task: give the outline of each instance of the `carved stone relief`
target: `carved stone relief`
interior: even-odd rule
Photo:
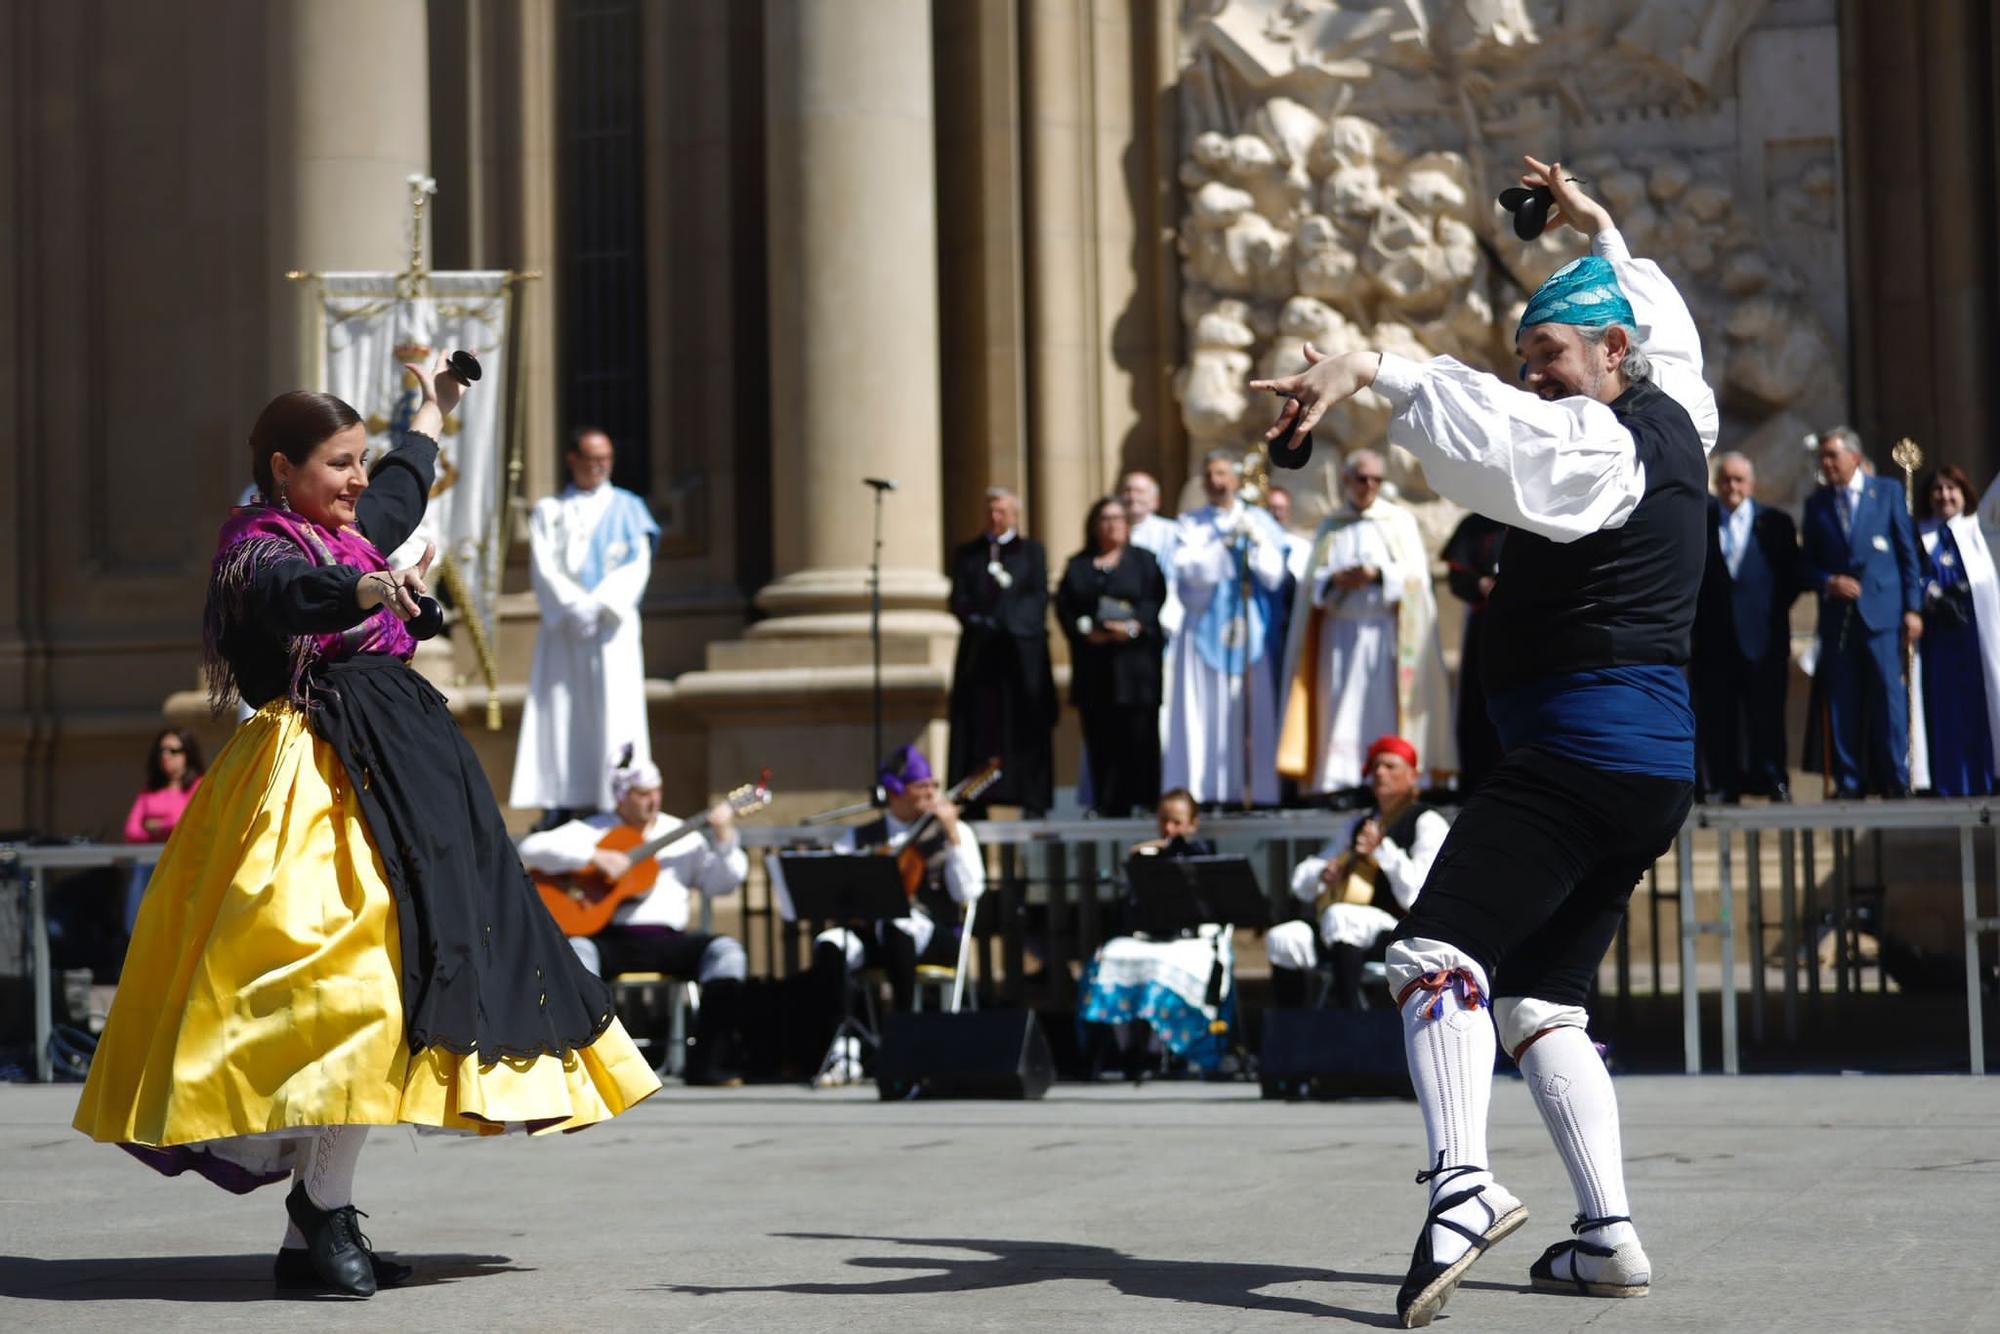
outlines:
[[[1845,415],[1845,296],[1835,0],[1376,0],[1189,0],[1183,11],[1183,314],[1190,354],[1177,386],[1192,451],[1248,448],[1270,422],[1271,404],[1248,396],[1243,378],[1298,369],[1305,340],[1329,351],[1369,345],[1420,358],[1443,354],[1511,376],[1513,330],[1529,291],[1585,245],[1569,228],[1522,244],[1493,197],[1515,177],[1521,152],[1557,157],[1609,206],[1636,255],[1657,260],[1683,291],[1703,331],[1706,370],[1723,410],[1722,447],[1754,458],[1764,499],[1787,505],[1811,483],[1803,434]],[[1293,489],[1300,522],[1312,521],[1334,501],[1338,454],[1383,442],[1388,404],[1367,391],[1328,416],[1314,475]],[[1391,461],[1392,477],[1440,539],[1453,517],[1406,454]]]

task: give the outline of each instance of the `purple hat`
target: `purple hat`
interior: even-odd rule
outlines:
[[[923,752],[914,745],[905,745],[892,752],[877,775],[885,792],[894,795],[902,795],[911,785],[933,779],[934,774]]]

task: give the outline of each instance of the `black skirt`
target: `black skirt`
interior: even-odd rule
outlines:
[[[491,785],[439,692],[405,663],[390,656],[362,655],[314,670],[313,731],[334,749],[353,783],[397,901],[407,1041],[413,1052],[434,1046],[483,1060],[561,1056],[591,1044],[613,1021],[609,990],[577,958],[539,898],[505,829]]]

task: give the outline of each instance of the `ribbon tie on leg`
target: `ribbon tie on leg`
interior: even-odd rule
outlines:
[[[1431,993],[1432,999],[1420,1012],[1424,1018],[1435,1020],[1441,1016],[1444,996],[1448,991],[1456,991],[1462,1008],[1468,1010],[1478,1010],[1485,1004],[1478,980],[1469,968],[1461,967],[1426,972],[1406,985],[1396,998],[1399,1009],[1417,990]]]

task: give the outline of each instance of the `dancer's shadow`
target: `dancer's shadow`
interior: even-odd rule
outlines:
[[[215,1303],[279,1300],[347,1300],[337,1295],[276,1291],[272,1274],[273,1254],[156,1257],[47,1259],[0,1255],[0,1297],[45,1301],[84,1302],[151,1300]],[[403,1287],[414,1288],[503,1273],[527,1272],[504,1255],[384,1253],[416,1268],[415,1274]]]
[[[1336,1317],[1373,1327],[1395,1327],[1399,1323],[1391,1310],[1358,1310],[1291,1296],[1263,1294],[1265,1288],[1294,1283],[1360,1283],[1395,1288],[1403,1281],[1400,1275],[1357,1273],[1302,1266],[1134,1257],[1109,1247],[1061,1242],[950,1238],[906,1238],[824,1233],[778,1233],[773,1236],[795,1239],[847,1241],[914,1247],[938,1247],[980,1253],[991,1258],[901,1254],[856,1256],[844,1263],[862,1269],[922,1269],[936,1272],[854,1283],[814,1282],[735,1286],[669,1285],[669,1291],[698,1295],[738,1292],[777,1292],[825,1296],[887,1296],[984,1291],[1071,1279],[1099,1279],[1127,1296],[1317,1317]],[[1519,1291],[1513,1284],[1471,1282],[1464,1287]]]

